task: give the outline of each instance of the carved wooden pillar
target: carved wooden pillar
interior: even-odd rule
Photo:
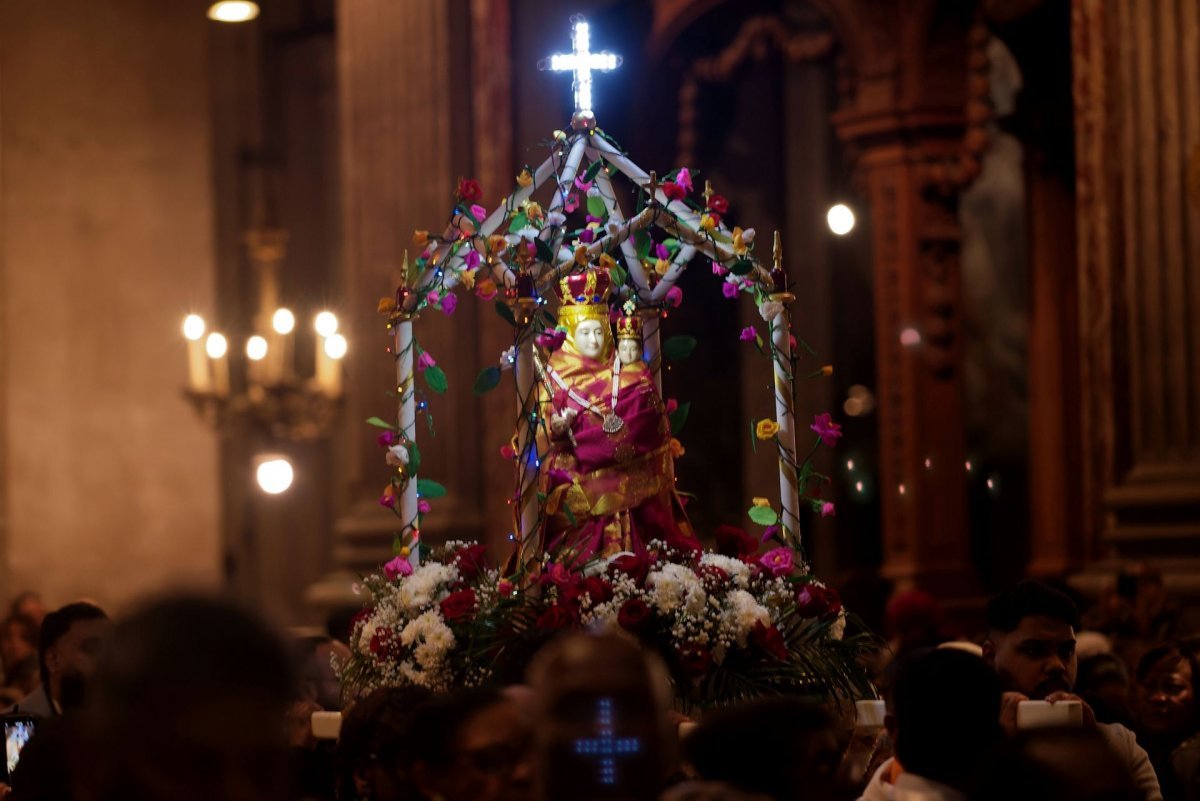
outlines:
[[[857,153],[856,167],[872,216],[881,471],[879,488],[883,513],[883,573],[903,586],[918,584],[942,595],[962,595],[976,589],[967,518],[959,255],[960,235],[956,195],[978,171],[978,156],[987,141],[980,129],[987,118],[984,44],[987,33],[972,23],[970,4],[912,0],[882,4],[863,0],[817,0],[831,17],[847,49],[849,86],[834,120],[839,136]]]

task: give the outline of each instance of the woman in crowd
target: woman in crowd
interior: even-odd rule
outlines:
[[[422,688],[407,687],[403,688],[381,688],[355,703],[345,714],[336,751],[338,779],[337,795],[340,801],[416,801],[419,797],[412,775],[412,752],[415,747],[414,720],[416,709],[430,697],[430,693]]]
[[[1139,661],[1136,673],[1139,740],[1150,756],[1158,775],[1165,801],[1200,801],[1200,726],[1196,698],[1196,682],[1200,675],[1200,666],[1197,659],[1200,641],[1176,641],[1150,648]]]

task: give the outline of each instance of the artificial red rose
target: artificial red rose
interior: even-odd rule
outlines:
[[[713,660],[709,649],[701,645],[689,645],[679,650],[680,663],[683,670],[689,677],[698,677],[703,675],[711,668]]]
[[[808,583],[800,587],[796,594],[796,603],[799,614],[804,617],[824,617],[838,614],[843,607],[838,593],[831,588],[821,586],[814,583]]]
[[[737,558],[754,554],[761,545],[757,539],[736,526],[726,525],[719,525],[714,532],[717,553],[730,557]]]
[[[357,624],[366,620],[375,612],[375,606],[366,606],[360,610],[350,619],[351,631],[357,626]]]
[[[571,571],[561,563],[552,563],[539,577],[539,583],[543,585],[553,584],[562,591],[569,591],[577,585],[581,579],[580,575]]]
[[[579,583],[577,590],[580,595],[586,593],[590,598],[592,605],[602,604],[612,599],[613,593],[612,588],[610,583],[597,576],[593,576],[585,579]]]
[[[662,184],[661,188],[665,196],[671,201],[682,200],[686,197],[687,193],[685,189],[677,183],[673,181],[667,181]]]
[[[538,629],[547,630],[559,630],[573,625],[575,621],[575,615],[567,608],[560,604],[554,604],[546,609],[538,618],[535,625]]]
[[[780,631],[774,626],[765,626],[760,622],[756,622],[750,634],[750,640],[753,645],[761,649],[777,660],[786,661],[788,657],[786,644]]]
[[[719,587],[727,583],[730,579],[729,574],[721,568],[714,565],[701,565],[696,572],[697,574],[708,589]]]
[[[646,623],[650,616],[650,610],[647,604],[639,598],[631,598],[623,604],[618,613],[618,624],[624,628],[632,630],[638,630]]]
[[[645,579],[648,574],[650,566],[646,557],[632,554],[626,554],[616,558],[609,563],[608,568],[610,572],[619,572],[627,575],[640,585]]]
[[[447,623],[453,623],[470,618],[474,614],[476,603],[476,595],[473,589],[467,588],[449,594],[440,604],[440,610]]]
[[[461,577],[465,582],[473,581],[486,566],[487,558],[486,546],[479,544],[475,544],[460,550],[454,554],[452,562],[458,569]]]
[[[478,181],[471,179],[460,179],[457,194],[462,201],[470,203],[475,203],[482,199],[482,190]]]
[[[388,627],[378,627],[374,633],[369,644],[370,651],[374,654],[379,654],[386,649],[391,640],[392,633]]]
[[[707,208],[713,212],[723,215],[728,213],[729,203],[725,197],[717,194],[712,194],[707,203]]]

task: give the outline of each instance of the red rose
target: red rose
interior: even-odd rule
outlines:
[[[736,526],[722,525],[717,527],[714,533],[718,553],[730,557],[737,558],[754,554],[758,549],[760,544],[757,539]]]
[[[561,604],[554,604],[546,609],[538,618],[535,625],[538,629],[547,630],[557,630],[571,626],[575,621],[575,616],[571,611]]]
[[[460,179],[457,194],[461,200],[470,203],[477,203],[482,197],[482,192],[479,182],[473,179]]]
[[[443,616],[448,623],[452,623],[469,618],[473,615],[476,604],[476,595],[473,589],[467,588],[452,593],[440,602],[440,609]]]
[[[701,580],[710,590],[721,586],[730,580],[729,574],[721,568],[714,565],[702,565],[696,571]]]
[[[371,639],[369,646],[372,653],[377,654],[386,649],[390,642],[391,638],[391,630],[386,627],[378,627],[374,633]]]
[[[786,644],[780,631],[774,626],[764,626],[761,622],[757,622],[749,635],[752,644],[761,649],[777,660],[786,661],[788,657]]]
[[[650,566],[647,557],[630,554],[626,554],[611,561],[608,566],[609,572],[619,572],[627,575],[640,585],[645,579],[649,571]]]
[[[577,590],[580,595],[586,593],[590,598],[592,605],[600,604],[611,600],[613,594],[611,585],[596,575],[585,579],[579,584]]]
[[[727,214],[729,206],[728,200],[722,195],[714,194],[710,196],[707,205],[708,209],[721,215]]]
[[[712,666],[712,655],[708,648],[700,645],[689,645],[679,650],[680,663],[683,670],[689,677],[698,677],[704,675]]]
[[[667,181],[662,184],[661,189],[669,201],[682,200],[685,198],[687,193],[685,189],[677,183],[672,181]]]
[[[804,617],[824,617],[838,614],[842,608],[842,604],[836,591],[827,587],[823,587],[813,583],[801,585],[796,594],[796,603],[799,614]]]
[[[468,582],[474,580],[486,566],[486,546],[479,544],[475,544],[462,549],[455,553],[451,562],[457,567],[463,580]]]
[[[631,598],[624,603],[618,613],[618,624],[626,629],[635,630],[641,628],[650,617],[650,609],[644,601],[638,598]]]

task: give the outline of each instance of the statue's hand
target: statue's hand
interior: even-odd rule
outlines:
[[[569,431],[574,420],[578,413],[575,409],[569,408],[565,408],[561,413],[553,414],[550,419],[550,426],[551,432],[554,436],[559,437],[565,436]]]

